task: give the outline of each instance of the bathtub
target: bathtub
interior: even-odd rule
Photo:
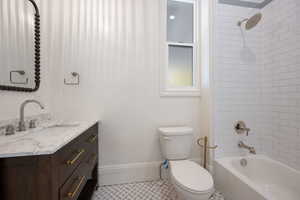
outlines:
[[[238,157],[232,157],[217,159],[214,164],[214,175],[216,188],[224,195],[226,200],[300,200],[300,172],[297,171],[281,163],[262,155],[252,155],[254,156]],[[247,159],[247,165],[243,167],[241,164],[241,159]]]

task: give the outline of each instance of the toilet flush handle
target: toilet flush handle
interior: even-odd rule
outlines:
[[[167,141],[170,141],[172,139],[169,137],[164,136],[163,139]]]

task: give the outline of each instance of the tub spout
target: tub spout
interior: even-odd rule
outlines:
[[[252,154],[256,154],[256,151],[254,147],[249,146],[244,143],[244,142],[240,141],[238,144],[238,147],[243,148],[249,150],[250,153]]]

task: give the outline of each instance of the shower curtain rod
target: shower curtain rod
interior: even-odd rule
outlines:
[[[219,0],[219,3],[223,4],[227,4],[236,6],[252,8],[262,9],[263,8],[267,5],[273,1],[274,0],[264,0],[264,1],[260,3],[250,2],[252,1],[236,0]]]

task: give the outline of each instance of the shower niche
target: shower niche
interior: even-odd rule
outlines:
[[[38,6],[34,0],[1,0],[0,5],[0,47],[0,90],[24,92],[34,92],[39,89],[41,80],[40,79],[40,15]]]

